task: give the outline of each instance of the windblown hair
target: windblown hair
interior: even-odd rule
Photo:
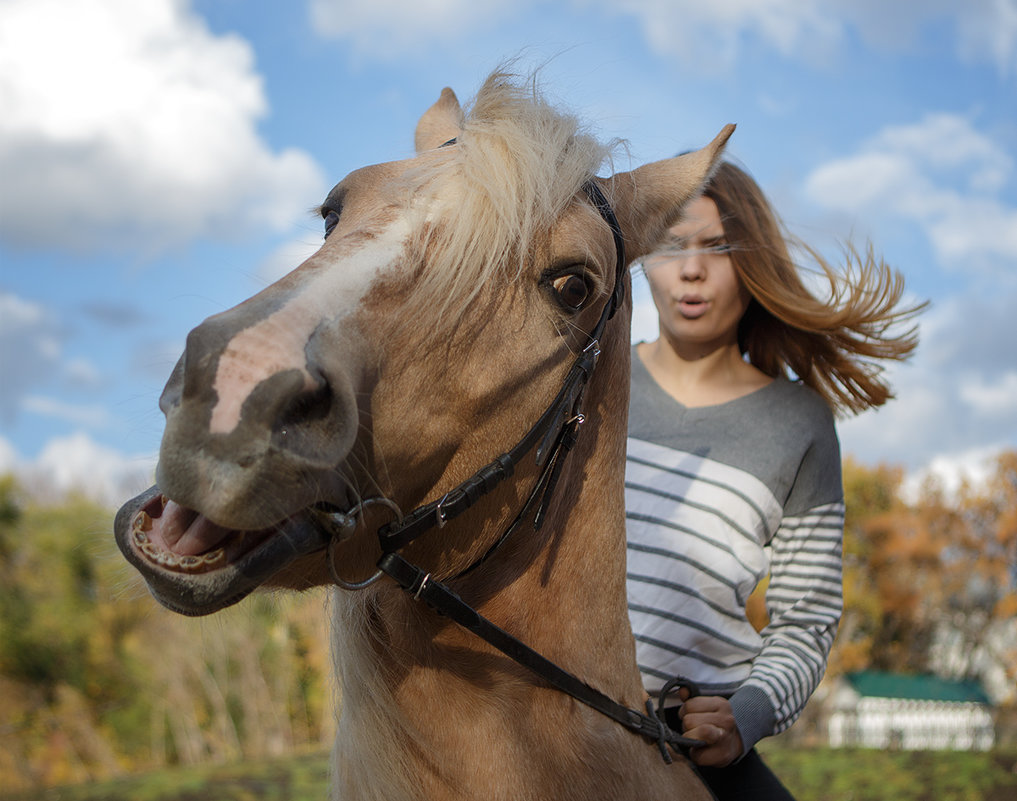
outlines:
[[[884,360],[905,360],[918,345],[917,324],[897,333],[897,326],[912,320],[927,304],[900,306],[904,290],[904,278],[875,255],[870,245],[863,255],[851,246],[845,247],[845,269],[838,271],[812,247],[799,243],[799,248],[819,267],[830,287],[827,298],[819,298],[808,289],[792,257],[782,226],[762,190],[748,173],[728,161],[719,166],[703,193],[717,204],[735,271],[751,295],[751,302],[738,327],[739,347],[753,365],[769,376],[796,376],[819,393],[834,410],[840,413],[857,413],[883,404],[894,395],[882,376]]]
[[[415,181],[428,186],[439,201],[439,212],[433,224],[421,226],[415,261],[425,265],[415,292],[425,307],[445,311],[468,304],[490,280],[510,281],[519,276],[527,263],[532,242],[549,231],[585,183],[611,155],[613,144],[604,145],[586,131],[577,118],[554,107],[541,94],[534,75],[525,80],[499,69],[488,77],[467,110],[454,147],[448,147],[448,158],[413,172]]]

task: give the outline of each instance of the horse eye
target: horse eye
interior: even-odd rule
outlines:
[[[323,214],[324,230],[324,238],[327,239],[332,233],[339,221],[339,213],[334,210],[329,210]]]
[[[578,311],[585,303],[589,297],[590,291],[586,281],[580,276],[575,274],[561,275],[552,281],[552,286],[560,303],[570,311]]]

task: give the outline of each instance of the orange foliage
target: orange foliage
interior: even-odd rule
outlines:
[[[907,504],[900,496],[902,470],[884,466],[867,468],[847,459],[843,465],[847,511],[845,531],[845,612],[830,668],[831,673],[862,668],[908,671],[926,671],[937,627],[947,626],[975,650],[990,627],[1017,618],[1017,451],[1000,455],[990,481],[978,486],[965,485],[951,497],[932,481],[926,484],[915,501]],[[1011,672],[1017,680],[1017,666],[1011,663]]]

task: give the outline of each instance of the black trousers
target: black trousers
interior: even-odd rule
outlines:
[[[763,761],[755,749],[751,749],[740,761],[726,767],[718,768],[694,766],[698,773],[719,801],[795,801],[793,797],[776,776]]]

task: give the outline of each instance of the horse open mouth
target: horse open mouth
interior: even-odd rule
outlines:
[[[190,574],[207,572],[237,561],[273,535],[275,530],[271,528],[254,531],[233,530],[217,525],[198,513],[175,503],[160,493],[137,511],[131,521],[131,541],[135,548],[155,565],[167,570]]]
[[[117,544],[127,560],[142,573],[154,597],[168,609],[190,616],[209,614],[237,602],[296,559],[326,548],[333,533],[312,510],[303,510],[270,527],[257,530],[236,530],[217,525],[197,512],[178,505],[164,495],[156,485],[127,503],[118,512],[114,525]]]

